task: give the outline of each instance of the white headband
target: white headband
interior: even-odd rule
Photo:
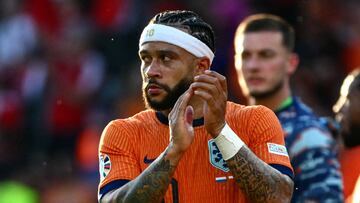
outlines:
[[[198,39],[176,28],[169,26],[158,24],[150,24],[145,27],[141,35],[139,43],[139,48],[144,42],[159,41],[169,43],[180,47],[191,53],[197,57],[206,57],[210,59],[210,64],[213,62],[214,54],[208,46],[204,43]]]

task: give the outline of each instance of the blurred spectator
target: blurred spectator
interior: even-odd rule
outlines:
[[[265,14],[257,14],[248,17],[240,23],[235,36],[235,66],[238,72],[239,84],[250,105],[263,105],[271,109],[275,112],[281,123],[284,132],[285,142],[294,171],[294,188],[292,202],[299,203],[311,201],[320,202],[343,202],[342,192],[343,192],[342,182],[337,155],[335,148],[336,144],[326,126],[321,123],[319,118],[297,96],[292,93],[290,86],[290,78],[297,68],[299,61],[298,55],[293,51],[295,43],[295,34],[292,26],[281,18],[275,15]]]
[[[26,106],[23,98],[21,94],[21,87],[23,72],[23,68],[27,60],[35,49],[37,41],[37,32],[32,20],[23,10],[22,1],[16,0],[2,0],[0,3],[0,155],[0,180],[9,176],[11,173],[8,168],[16,168],[22,165],[26,158],[26,146],[27,136],[24,135],[25,129],[25,116]]]
[[[10,68],[14,68],[14,66],[22,62],[27,55],[32,51],[36,45],[37,41],[37,36],[36,29],[31,18],[27,14],[22,11],[22,5],[20,0],[2,0],[0,3],[0,63],[0,71],[7,67]]]
[[[87,114],[86,123],[83,129],[79,134],[76,143],[75,160],[75,165],[77,169],[77,175],[92,185],[97,185],[99,176],[98,171],[98,149],[99,137],[101,134],[103,125],[104,127],[105,123],[104,115],[99,111],[103,111],[98,109],[93,109]],[[96,189],[96,186],[91,188]]]
[[[343,145],[343,149],[340,154],[340,159],[341,169],[343,174],[344,188],[344,195],[346,199],[350,199],[352,194],[355,187],[356,181],[360,175],[360,159],[359,161],[360,153],[360,98],[360,67],[352,71],[344,80],[343,84],[341,87],[340,95],[338,100],[333,109],[336,114],[336,118],[340,124],[340,140]]]
[[[133,0],[109,0],[105,1],[99,0],[94,0],[92,4],[92,13],[95,24],[100,30],[112,30],[114,31],[120,29],[118,28],[127,29],[129,28],[126,25],[130,19],[128,17],[132,15],[131,13],[132,9],[131,9]]]
[[[48,132],[51,137],[49,146],[50,152],[64,157],[71,158],[74,153],[76,140],[85,123],[89,111],[93,108],[96,103],[96,97],[99,93],[100,88],[104,79],[105,67],[105,62],[101,55],[94,50],[89,43],[89,37],[92,32],[81,24],[75,24],[62,35],[56,43],[56,48],[49,61],[49,73],[50,83],[48,87],[50,91],[47,98],[47,110]]]

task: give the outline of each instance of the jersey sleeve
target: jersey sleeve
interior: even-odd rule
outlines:
[[[263,106],[257,106],[252,110],[247,130],[246,130],[249,137],[249,141],[248,146],[259,158],[270,165],[284,166],[293,171],[287,150],[285,146],[284,135],[279,121],[275,114],[269,109]]]
[[[119,185],[119,181],[126,182],[126,180],[132,180],[140,174],[140,168],[135,151],[135,147],[136,140],[134,140],[134,136],[130,136],[134,133],[134,129],[131,129],[131,126],[127,125],[125,121],[121,120],[116,120],[118,121],[113,121],[108,124],[103,131],[99,145],[99,171],[100,175],[99,192],[99,199],[103,195],[102,193],[109,191],[103,191],[104,188],[113,188],[108,186],[112,184],[118,187]]]
[[[289,146],[289,152],[292,157],[292,162],[295,172],[295,179],[294,179],[296,190],[294,189],[293,202],[305,202],[308,200],[313,200],[323,202],[343,202],[343,190],[341,174],[337,157],[337,153],[335,140],[333,140],[330,133],[324,129],[314,126],[310,126],[296,133],[297,138],[291,146]]]

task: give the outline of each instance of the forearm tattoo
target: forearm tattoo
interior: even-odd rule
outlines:
[[[229,167],[234,176],[236,181],[239,186],[244,192],[252,202],[274,202],[282,196],[286,197],[291,196],[292,190],[287,180],[282,174],[274,169],[270,166],[263,162],[259,159],[246,147],[242,147],[236,155],[232,158],[227,161]]]
[[[171,165],[171,161],[165,159],[166,151],[161,158],[155,161],[144,171],[138,177],[110,195],[111,203],[122,202],[159,202],[163,199],[175,170],[176,166]]]
[[[141,186],[137,188],[133,198],[134,202],[159,202],[163,198],[171,180],[172,174],[176,167],[170,165],[170,161],[163,158],[157,163],[150,170],[144,171],[144,175],[142,179],[138,179],[136,185]]]

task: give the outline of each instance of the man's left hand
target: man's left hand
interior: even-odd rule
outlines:
[[[205,127],[208,133],[212,135],[215,138],[221,131],[225,124],[225,117],[227,97],[227,85],[226,78],[222,75],[214,71],[206,70],[203,74],[195,76],[194,81],[191,86],[194,92],[194,95],[197,95],[205,101],[203,112],[204,116]]]

